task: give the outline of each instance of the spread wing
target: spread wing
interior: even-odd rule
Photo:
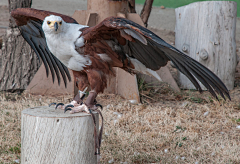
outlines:
[[[118,17],[109,17],[99,24],[93,27],[86,28],[82,30],[84,38],[86,43],[92,42],[93,44],[96,40],[96,38],[115,38],[118,42],[118,43],[128,47],[126,51],[125,49],[125,54],[137,59],[142,63],[148,68],[153,70],[157,70],[161,67],[166,65],[169,60],[170,60],[175,64],[176,68],[188,77],[194,85],[196,89],[202,92],[202,90],[197,80],[198,79],[208,90],[217,100],[218,98],[216,93],[220,94],[225,100],[225,95],[230,99],[229,91],[220,79],[211,71],[200,63],[186,55],[174,47],[167,43],[155,34],[149,30],[143,27],[138,24],[124,18]]]
[[[73,18],[63,15],[56,13],[40,10],[38,10],[30,8],[17,8],[11,12],[11,15],[15,20],[23,37],[28,43],[35,52],[37,54],[38,58],[41,58],[44,64],[46,71],[47,77],[49,74],[49,69],[50,69],[53,81],[54,83],[55,77],[55,73],[58,79],[58,83],[59,85],[61,80],[60,73],[62,77],[65,84],[65,88],[67,85],[67,77],[71,82],[71,77],[69,72],[66,66],[61,63],[48,49],[44,33],[42,29],[42,24],[45,17],[51,15],[56,15],[61,16],[64,20],[65,21],[69,23],[77,23]]]

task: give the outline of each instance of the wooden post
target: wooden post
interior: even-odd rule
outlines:
[[[126,0],[117,0],[119,1],[111,0],[88,0],[87,7],[88,11],[91,13],[98,13],[97,24],[104,20],[106,18],[112,16],[117,16],[118,11],[119,12],[123,13],[127,13],[128,7],[128,1]]]
[[[21,134],[21,164],[45,164],[49,163],[54,164],[72,164],[76,163],[80,164],[93,164],[97,163],[97,156],[93,154],[95,153],[94,146],[94,128],[93,121],[91,115],[85,113],[81,113],[69,114],[68,112],[64,113],[63,110],[56,110],[52,107],[37,107],[33,108],[26,109],[22,111]],[[99,115],[95,114],[97,125],[98,130],[98,116]]]
[[[237,7],[237,3],[232,1],[207,1],[203,2],[197,2],[175,9],[176,15],[176,25],[175,30],[176,34],[175,41],[176,48],[180,49],[185,53],[198,61],[207,67],[211,70],[222,80],[229,90],[233,89],[234,85],[235,72],[236,66],[236,43],[235,39],[236,23]],[[192,83],[183,74],[179,74],[179,80],[182,88],[189,89],[195,89]]]
[[[41,66],[30,83],[25,91],[27,93],[35,95],[39,95],[46,96],[46,95],[50,96],[54,96],[71,95],[74,97],[78,92],[78,89],[75,84],[73,79],[72,70],[69,69],[69,72],[72,78],[72,80],[70,83],[69,81],[66,88],[63,81],[61,78],[61,83],[59,86],[57,80],[53,83],[51,74],[48,78],[46,75],[46,73],[44,65],[42,64]]]

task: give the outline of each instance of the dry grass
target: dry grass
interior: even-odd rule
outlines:
[[[211,103],[200,104],[189,101],[163,101],[149,105],[132,105],[126,101],[122,102],[117,102],[107,109],[105,109],[103,113],[106,121],[105,131],[110,135],[105,136],[104,139],[102,149],[103,149],[102,160],[106,162],[110,159],[114,159],[116,163],[124,162],[133,163],[213,163],[240,163],[240,130],[236,128],[237,125],[240,121],[239,109],[240,107],[233,103],[225,102],[217,102],[211,99]],[[116,117],[113,113],[116,111],[122,114],[122,116],[114,126]],[[205,111],[210,113],[208,115],[204,116]],[[182,161],[182,157],[186,158]]]
[[[70,101],[69,96],[65,98],[63,97],[54,98],[50,98],[39,96],[32,97],[32,96],[24,94],[19,95],[17,94],[11,93],[7,93],[1,92],[3,93],[0,93],[0,125],[0,164],[4,163],[15,163],[15,159],[20,159],[21,143],[20,141],[21,137],[21,111],[24,109],[32,107],[41,106],[45,106],[49,104],[51,102],[68,102]]]
[[[142,97],[148,103],[134,105],[123,99],[119,96],[111,95],[99,95],[98,101],[104,106],[103,114],[105,121],[105,126],[102,145],[101,159],[102,163],[108,163],[108,161],[113,159],[115,163],[190,163],[230,163],[235,164],[240,163],[240,129],[236,128],[240,121],[240,104],[239,100],[240,90],[238,87],[230,94],[235,95],[232,102],[222,100],[219,102],[211,99],[207,93],[200,95],[195,92],[189,91],[181,93],[175,93],[166,89],[165,94],[160,94],[157,90],[143,93],[150,98]],[[70,101],[70,97],[49,98],[36,96],[32,97],[23,94],[21,95],[6,93],[0,95],[1,106],[0,113],[0,163],[14,163],[15,160],[20,158],[20,127],[21,111],[26,108],[36,106],[47,105],[51,102],[66,102]]]

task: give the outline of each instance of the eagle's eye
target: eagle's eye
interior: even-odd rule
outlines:
[[[52,23],[49,21],[47,21],[47,24],[50,25]]]
[[[60,21],[59,24],[62,25],[62,21]]]

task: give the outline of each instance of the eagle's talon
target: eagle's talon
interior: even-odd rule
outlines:
[[[75,106],[71,104],[67,105],[65,108],[71,107],[72,108]]]
[[[58,103],[55,108],[55,109],[59,108],[57,107],[61,105],[62,106],[64,106],[64,104],[62,103]]]
[[[68,110],[73,110],[71,109],[75,106],[71,104],[67,105],[64,109],[64,113]]]
[[[69,110],[70,110],[71,112],[72,108],[65,108],[64,111],[64,113]]]
[[[103,108],[101,104],[97,104],[94,106],[98,107],[102,108],[100,109],[103,110]]]
[[[51,103],[50,102],[49,107],[53,105],[56,105],[56,103]]]

